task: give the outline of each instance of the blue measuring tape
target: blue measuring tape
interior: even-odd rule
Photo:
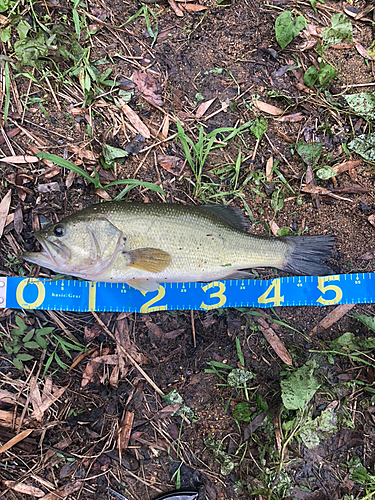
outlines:
[[[166,310],[202,310],[206,311],[226,307],[257,307],[264,308],[278,306],[323,306],[354,303],[375,303],[375,273],[361,273],[319,277],[313,276],[297,276],[264,280],[240,280],[218,281],[207,283],[169,283],[162,285],[155,292],[141,292],[125,284],[63,280],[56,281],[33,278],[0,277],[0,308],[55,310],[83,312],[87,311],[118,312],[132,312],[147,313]]]

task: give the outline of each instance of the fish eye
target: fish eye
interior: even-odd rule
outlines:
[[[65,232],[63,226],[59,225],[56,225],[54,228],[53,232],[55,236],[59,237],[63,236]]]

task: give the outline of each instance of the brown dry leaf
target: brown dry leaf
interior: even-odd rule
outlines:
[[[279,338],[274,331],[268,324],[265,319],[258,317],[256,319],[264,336],[275,352],[283,362],[290,366],[293,366],[292,360],[290,355],[285,347]]]
[[[174,403],[172,404],[167,406],[163,408],[153,416],[154,419],[164,419],[169,417],[172,415],[181,408],[182,404],[180,403]]]
[[[373,214],[369,216],[368,219],[369,223],[373,225],[374,227],[375,225],[375,215]]]
[[[362,163],[362,160],[355,160],[351,161],[347,161],[333,167],[333,170],[338,174],[349,170],[354,168],[358,166]]]
[[[176,0],[168,0],[168,2],[172,9],[178,17],[183,17],[183,12],[178,6],[175,1]]]
[[[23,229],[23,214],[22,209],[19,205],[15,210],[14,215],[14,221],[13,219],[14,224],[14,228],[17,234],[21,234],[21,233]]]
[[[355,46],[359,54],[366,59],[371,60],[369,61],[374,61],[373,57],[369,54],[369,53],[359,42],[355,42]]]
[[[284,112],[283,110],[277,107],[261,101],[253,101],[253,103],[257,109],[273,116],[279,116],[283,114]]]
[[[11,163],[16,164],[35,163],[39,162],[39,158],[35,157],[36,156],[24,155],[20,155],[18,156],[10,156],[2,158],[0,158],[0,162]]]
[[[118,433],[118,446],[120,458],[120,464],[121,462],[121,452],[126,450],[128,447],[130,439],[134,418],[134,412],[126,411],[124,418],[120,423],[120,427]]]
[[[22,130],[17,127],[14,128],[6,132],[7,137],[10,138],[14,137],[15,136]],[[5,138],[1,133],[0,138],[0,145],[4,144],[6,142]]]
[[[0,389],[0,402],[10,404],[20,404],[24,405],[26,401],[27,400],[23,397],[18,395],[10,392],[6,390],[2,389],[1,391]]]
[[[139,71],[135,70],[133,74],[133,80],[136,85],[138,90],[147,101],[151,104],[155,106],[160,107],[164,105],[162,97],[162,89],[158,81],[146,73]]]
[[[274,220],[268,220],[268,221],[271,231],[274,235],[274,236],[278,236],[278,232],[280,228]]]
[[[0,410],[0,426],[3,427],[9,427],[13,428],[15,426],[17,427],[20,423],[20,419],[18,416],[15,420],[14,416],[14,412],[10,411]]]
[[[185,332],[185,330],[184,328],[180,328],[169,332],[164,335],[164,338],[167,339],[174,339],[178,337],[180,335]]]
[[[85,368],[84,372],[82,376],[81,387],[84,388],[90,383],[93,383],[95,380],[95,376],[98,373],[101,363],[100,361],[96,361],[96,359],[93,359],[89,360]]]
[[[203,102],[199,105],[195,114],[195,117],[198,119],[202,117],[214,101],[215,101],[216,97],[212,99],[204,102]]]
[[[31,485],[24,483],[18,483],[14,481],[3,480],[2,483],[8,488],[14,491],[39,498],[41,498],[45,497],[45,496],[44,492],[40,489]]]
[[[352,43],[350,42],[339,42],[341,43],[331,45],[330,48],[342,50],[345,49],[351,49],[352,47]]]
[[[123,112],[134,127],[143,137],[147,139],[151,137],[150,131],[149,130],[139,117],[122,99],[118,98],[118,100],[121,106],[121,108]]]
[[[355,306],[355,304],[343,304],[338,306],[333,310],[315,326],[312,330],[309,335],[311,336],[318,332],[319,328],[327,329],[342,318],[343,316]]]
[[[268,160],[267,159],[266,166],[266,179],[268,182],[272,181],[272,170],[274,162],[274,159],[272,154]]]
[[[18,443],[23,440],[30,435],[33,431],[33,429],[27,429],[23,431],[22,431],[0,447],[0,454],[8,450]]]
[[[294,144],[294,143],[293,139],[292,139],[279,129],[278,128],[277,132],[281,137],[289,143]]]
[[[40,498],[43,500],[63,500],[69,495],[79,490],[80,490],[83,485],[83,482],[79,481],[75,481],[74,483],[70,483],[55,490]]]
[[[302,113],[300,112],[292,114],[288,115],[287,115],[277,119],[277,121],[282,122],[292,122],[292,123],[300,121],[305,118],[305,115]]]
[[[66,178],[65,183],[66,187],[69,189],[72,185],[76,175],[74,171],[69,171],[69,172]]]
[[[60,398],[67,388],[67,387],[59,388],[52,383],[52,379],[49,375],[45,380],[45,385],[42,396],[40,393],[39,386],[38,388],[36,377],[31,377],[30,382],[30,401],[33,407],[33,411],[31,415],[30,419],[40,421],[43,419],[44,414],[49,408],[53,404]]]
[[[164,139],[167,139],[169,131],[170,121],[169,115],[166,115],[164,119],[163,125],[162,127],[161,134]]]
[[[111,196],[104,190],[100,188],[96,188],[95,190],[95,194],[99,196],[101,198],[105,200],[110,201],[112,200]]]
[[[86,149],[82,149],[82,147],[75,145],[69,144],[68,146],[68,150],[72,153],[76,155],[82,160],[88,160],[91,162],[97,162],[97,159],[95,155],[92,151]]]
[[[209,9],[208,8],[207,6],[202,6],[204,5],[186,3],[182,6],[181,4],[182,9],[189,12],[199,12],[205,10]]]
[[[158,164],[167,171],[173,175],[178,177],[179,176],[183,166],[183,160],[176,156],[165,155],[159,154],[157,157]]]
[[[9,211],[11,200],[11,190],[9,190],[0,203],[0,237],[1,239],[6,222],[7,216]]]

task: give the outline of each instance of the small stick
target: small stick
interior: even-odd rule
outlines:
[[[162,390],[158,388],[158,387],[141,367],[136,361],[125,349],[117,340],[115,337],[105,324],[96,313],[97,312],[92,311],[92,314],[96,320],[102,327],[105,331],[116,344],[126,358],[141,374],[160,396],[165,396]]]
[[[192,310],[190,311],[191,315],[191,325],[192,329],[193,345],[195,349],[196,347],[196,337],[195,328],[194,315],[194,311]]]

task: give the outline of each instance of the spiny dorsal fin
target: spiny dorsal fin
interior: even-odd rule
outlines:
[[[250,225],[248,220],[241,210],[237,207],[235,207],[224,205],[204,205],[199,208],[207,210],[218,216],[223,219],[228,223],[234,228],[241,231],[246,231]]]

